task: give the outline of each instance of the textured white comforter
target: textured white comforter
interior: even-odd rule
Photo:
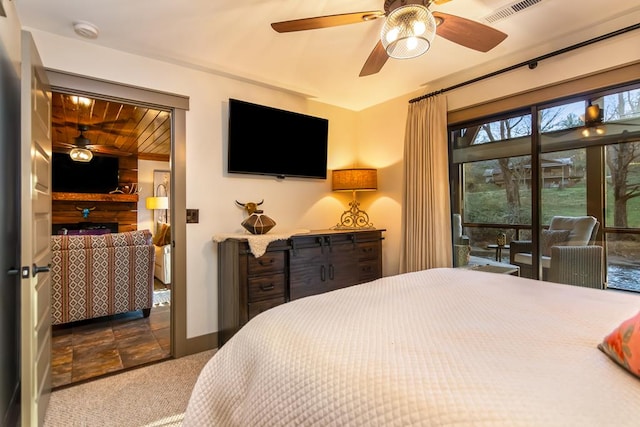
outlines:
[[[631,294],[549,283],[490,273],[458,269],[436,269],[379,279],[372,282],[291,302],[265,312],[253,319],[219,350],[202,371],[189,402],[184,426],[393,426],[636,426],[640,425],[640,381],[623,370],[596,348],[598,343],[622,321],[640,311],[640,297]]]

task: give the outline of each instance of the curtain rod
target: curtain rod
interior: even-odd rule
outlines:
[[[464,82],[460,83],[411,99],[408,103],[413,103],[418,101],[474,83],[527,65],[531,69],[535,69],[540,61],[580,48],[632,31],[640,28],[640,23],[639,23],[587,40],[552,52],[496,71],[472,79]]]

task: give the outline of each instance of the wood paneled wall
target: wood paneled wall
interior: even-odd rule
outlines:
[[[111,194],[81,193],[52,193],[52,225],[67,224],[92,223],[96,224],[117,223],[119,232],[137,230],[137,212],[138,194],[123,194],[119,193]],[[134,156],[128,156],[119,158],[119,188],[123,189],[126,187],[131,188],[133,183],[138,183],[138,159]],[[87,219],[83,217],[82,209],[90,209]]]

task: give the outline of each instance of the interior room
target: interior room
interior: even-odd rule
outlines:
[[[112,310],[88,312],[84,308],[86,295],[77,291],[81,287],[87,289],[87,294],[98,295],[106,300],[115,296],[75,279],[81,271],[95,268],[82,262],[89,247],[77,252],[78,259],[74,261],[70,251],[54,250],[52,259],[54,323],[52,333],[52,385],[54,389],[170,357],[171,248],[169,203],[170,191],[171,112],[110,100],[90,98],[71,93],[52,92],[52,236],[101,236],[105,234],[148,230],[155,259],[148,267],[144,279],[152,278],[153,290],[151,314],[145,315],[135,306]],[[144,280],[144,288],[148,287],[148,280]],[[69,244],[60,240],[60,246]],[[89,272],[88,277],[99,273]]]
[[[587,360],[581,370],[603,374],[595,386],[572,369],[553,366],[549,375],[526,376],[512,359],[504,363],[520,375],[511,384],[537,383],[538,396],[546,396],[545,378],[573,375],[576,390],[599,390],[612,385],[637,396],[637,379],[597,345],[617,326],[637,312],[638,292],[614,289],[612,261],[638,272],[640,224],[634,214],[638,199],[627,202],[626,222],[615,218],[614,182],[607,161],[612,146],[637,146],[637,109],[629,108],[625,117],[614,116],[607,104],[611,96],[636,106],[640,81],[639,38],[640,6],[630,1],[475,0],[312,2],[285,0],[175,3],[153,1],[93,3],[0,0],[1,108],[4,144],[21,148],[11,156],[21,167],[4,187],[19,187],[1,214],[12,231],[3,233],[6,277],[2,300],[19,302],[20,312],[6,311],[2,361],[22,374],[3,385],[2,417],[29,425],[42,425],[56,393],[51,380],[57,369],[68,375],[68,368],[51,362],[56,338],[66,329],[49,320],[55,318],[51,237],[98,230],[87,242],[127,233],[148,253],[149,297],[124,313],[109,313],[112,336],[129,316],[145,322],[164,308],[158,360],[178,361],[211,349],[221,355],[194,388],[213,409],[231,387],[222,380],[207,388],[218,364],[260,353],[278,342],[270,326],[295,321],[277,316],[309,304],[307,313],[293,313],[305,322],[292,329],[307,345],[281,351],[311,350],[352,345],[344,366],[364,367],[363,354],[383,363],[386,350],[410,351],[412,324],[452,325],[456,332],[488,336],[509,333],[501,345],[533,338],[514,335],[536,323],[559,344],[551,349],[540,344],[534,355],[513,350],[542,371],[546,355],[561,360]],[[242,153],[267,160],[253,165],[261,168],[287,156],[284,165],[307,167],[322,158],[321,173],[232,170],[230,110],[234,100],[326,122],[325,149],[308,155],[305,138],[273,158],[281,139],[259,122],[245,122],[243,127],[263,133]],[[51,188],[53,153],[68,156],[72,149],[80,156],[118,157],[118,184],[95,199]],[[544,426],[539,416],[558,402],[531,399],[520,414],[501,406],[491,382],[511,370],[493,371],[482,379],[453,363],[460,349],[446,345],[459,390],[473,415],[486,408]],[[616,414],[579,402],[577,391],[570,403],[585,410],[584,426],[639,413],[638,406],[590,396],[621,411]],[[599,267],[593,287],[551,272],[563,257]],[[362,408],[352,419],[332,406],[328,400],[309,402],[337,425],[346,420],[365,425],[372,408],[342,401],[342,408]],[[574,241],[551,226],[553,217],[592,217],[591,228]],[[407,9],[409,19],[425,15],[424,21],[404,26],[406,49],[427,48],[416,57],[393,56],[400,27],[387,29]],[[354,183],[339,188],[333,172],[375,170],[375,184]],[[271,220],[265,254],[259,257],[248,219]],[[482,319],[471,319],[471,309],[454,319],[457,301],[481,302]],[[384,366],[377,384],[387,385],[413,375]],[[184,404],[185,421],[198,426],[210,410]],[[343,332],[347,329],[398,337],[393,344],[377,335],[366,343]],[[596,253],[589,261],[558,246],[593,246]],[[316,324],[321,305],[342,309],[324,325]],[[431,285],[439,280],[456,294],[436,294],[436,285],[415,289],[404,279]],[[638,172],[630,167],[625,195],[633,195]],[[562,107],[565,114],[548,129],[538,126]],[[154,306],[152,286],[165,293],[169,304]],[[328,288],[317,286],[309,271],[316,267],[324,281],[334,280]],[[417,297],[434,301],[428,317],[417,308]],[[393,353],[393,367],[416,360],[406,353]],[[386,284],[413,292],[416,298],[390,295]],[[549,209],[574,194],[577,208]],[[317,346],[306,330],[317,331],[327,344]],[[244,339],[253,343],[233,353],[229,345]],[[433,336],[452,344],[443,328],[433,328]],[[360,384],[346,368],[340,383]],[[295,380],[276,368],[265,370],[294,384]],[[539,298],[523,298],[541,287],[550,292]],[[569,421],[572,415],[554,412],[549,420]],[[588,108],[595,103],[604,112],[590,119]],[[417,354],[425,354],[435,346],[420,342]],[[550,235],[563,236],[564,245],[549,244]],[[247,383],[264,385],[265,377],[246,377]],[[605,125],[606,135],[581,136]],[[323,365],[305,353],[305,366]],[[343,395],[376,399],[352,389]],[[370,310],[361,317],[344,315],[357,309]],[[83,117],[79,98],[91,100]],[[383,321],[389,318],[408,320],[409,325]],[[584,348],[563,350],[580,340]],[[367,216],[345,217],[353,209]],[[527,392],[515,386],[503,394]],[[489,307],[506,307],[494,316]],[[256,301],[248,291],[264,292]],[[510,425],[497,415],[495,425]],[[529,244],[515,252],[519,240]],[[268,276],[276,282],[254,282]],[[476,401],[463,390],[475,390]],[[344,295],[344,305],[331,297]]]

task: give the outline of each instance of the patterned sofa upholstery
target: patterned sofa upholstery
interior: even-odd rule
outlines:
[[[55,235],[51,237],[52,253],[51,269],[52,303],[52,321],[54,325],[139,310],[147,317],[153,304],[153,275],[155,259],[155,253],[149,229],[136,231],[98,235]]]

